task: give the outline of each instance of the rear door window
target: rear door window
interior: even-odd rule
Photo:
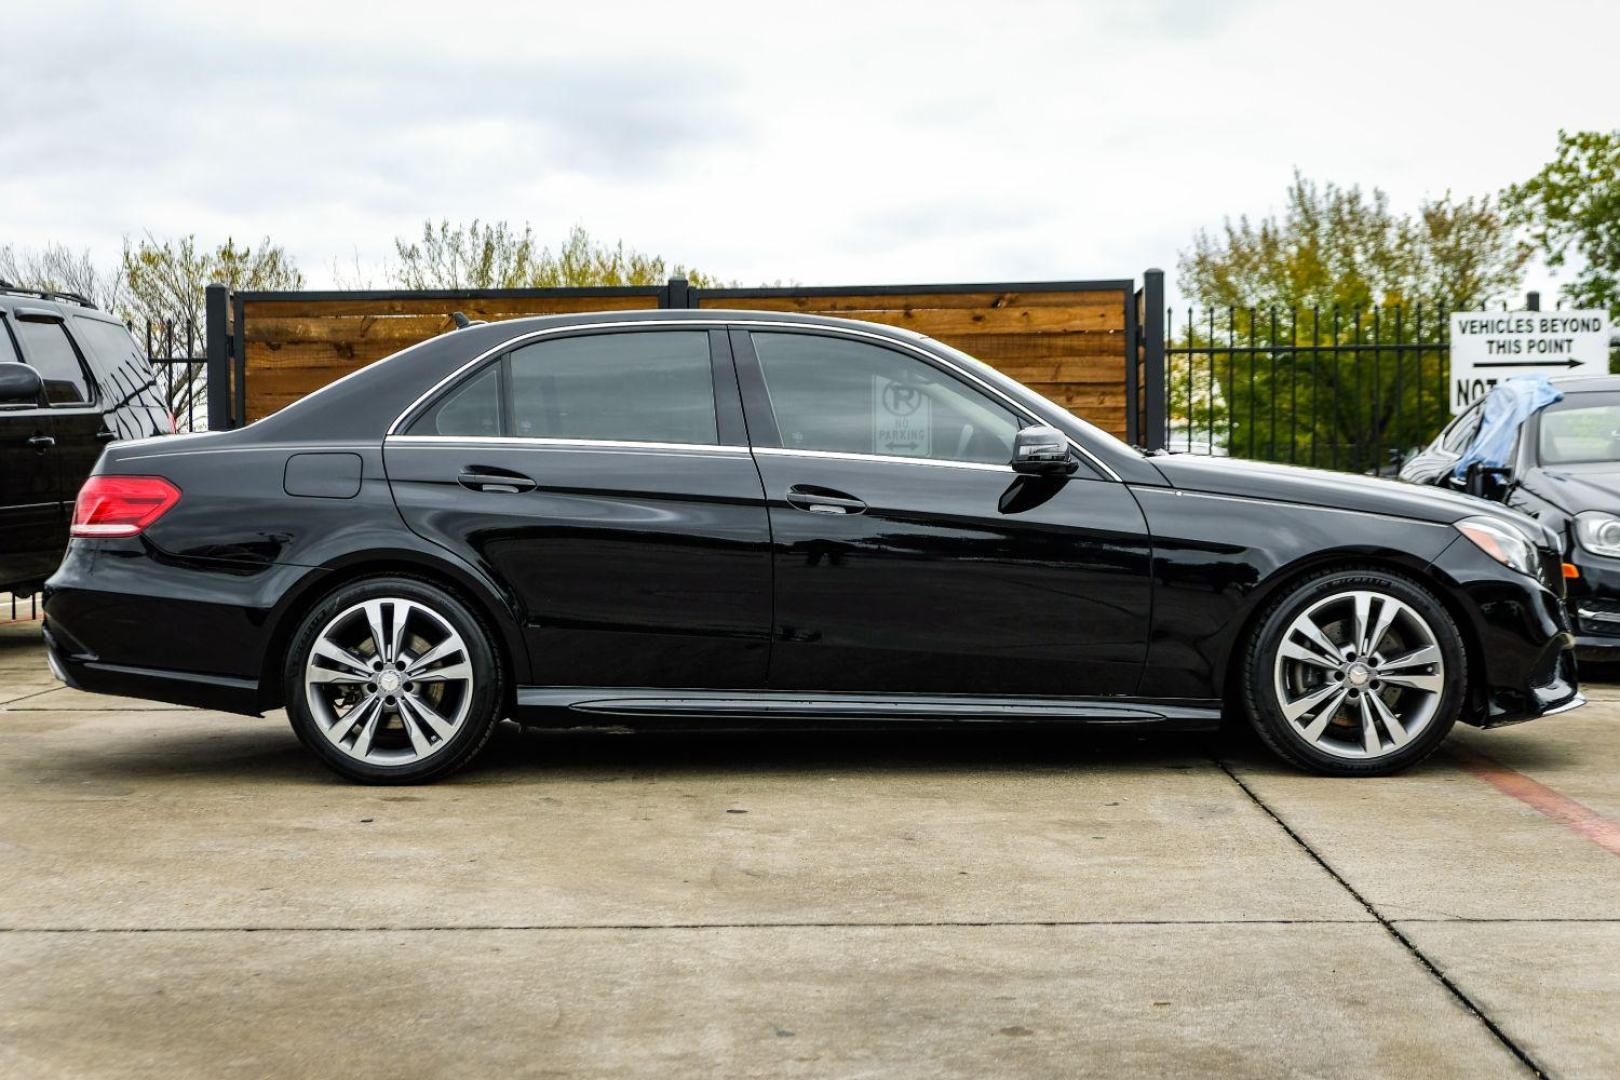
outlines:
[[[502,362],[496,362],[454,389],[411,426],[411,434],[471,437],[499,437],[502,433],[501,387]]]
[[[14,324],[14,330],[22,348],[24,360],[38,370],[44,383],[48,402],[54,405],[82,404],[89,401],[88,381],[76,350],[62,322],[19,319]]]
[[[719,441],[709,336],[705,331],[655,331],[591,335],[550,340],[519,348],[510,355],[511,434],[520,437],[716,445]]]

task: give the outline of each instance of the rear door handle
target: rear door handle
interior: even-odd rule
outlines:
[[[806,512],[832,514],[858,514],[867,510],[867,503],[845,493],[809,485],[796,485],[788,489],[785,500],[791,505]]]
[[[515,494],[534,490],[537,486],[536,481],[529,477],[518,473],[486,467],[470,466],[458,475],[458,484],[471,490],[492,493]]]
[[[56,445],[56,441],[53,436],[42,434],[37,434],[27,439],[27,444],[42,452],[46,449]]]

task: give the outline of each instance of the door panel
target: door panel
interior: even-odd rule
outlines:
[[[386,466],[399,508],[413,531],[478,561],[506,589],[517,607],[536,680],[550,686],[759,689],[766,678],[771,604],[769,526],[759,474],[746,445],[730,348],[722,331],[694,330],[576,333],[524,345],[470,373],[385,444]]]
[[[66,512],[69,518],[79,490],[96,465],[104,448],[114,439],[115,433],[108,426],[108,417],[99,407],[85,408],[58,408],[53,411],[52,420],[55,434],[61,496]]]
[[[770,509],[776,594],[770,686],[778,690],[1069,696],[1135,693],[1146,654],[1149,617],[1149,544],[1142,512],[1126,488],[1085,471],[1060,479],[1019,477],[1005,464],[1016,429],[1032,419],[956,376],[945,364],[853,338],[734,332],[733,343],[749,426]]]
[[[58,458],[52,417],[48,409],[0,409],[0,585],[42,580],[55,570],[66,548],[70,505],[61,503]]]
[[[763,687],[769,646],[770,590],[768,527],[758,475],[745,447],[640,448],[394,436],[385,445],[385,463],[397,502],[408,525],[420,535],[473,558],[517,600],[535,677],[545,685],[737,688]],[[478,491],[462,482],[467,474],[489,478]],[[501,473],[536,485],[500,483]]]
[[[772,689],[994,694],[1101,695],[1134,693],[1146,652],[1149,607],[1148,550],[1142,512],[1123,485],[1104,481],[1019,478],[1008,469],[943,466],[880,459],[867,461],[761,449],[756,452],[770,502],[776,578],[776,607],[770,685]],[[819,488],[864,503],[864,511],[838,513],[806,511],[789,500],[792,487]]]

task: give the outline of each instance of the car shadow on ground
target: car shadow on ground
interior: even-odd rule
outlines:
[[[444,782],[455,784],[520,784],[550,779],[605,780],[652,773],[671,778],[725,774],[789,776],[830,771],[916,775],[963,774],[984,771],[1149,772],[1214,768],[1217,755],[1264,758],[1244,734],[1136,733],[1071,729],[929,726],[900,730],[799,732],[661,731],[623,732],[523,728],[503,722],[475,763]],[[119,740],[92,752],[55,755],[28,763],[34,781],[111,783],[153,780],[238,784],[345,784],[302,747],[286,725],[221,718],[209,725],[149,730],[136,742]]]

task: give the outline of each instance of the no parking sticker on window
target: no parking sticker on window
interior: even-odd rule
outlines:
[[[873,453],[885,455],[928,457],[932,454],[931,402],[923,386],[873,376]]]

